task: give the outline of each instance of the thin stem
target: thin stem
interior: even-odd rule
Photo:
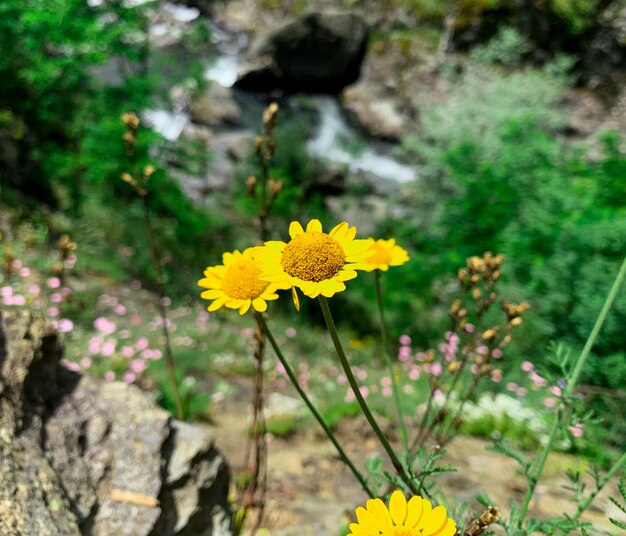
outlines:
[[[579,355],[575,366],[568,380],[568,384],[565,390],[563,399],[567,399],[572,394],[582,370],[591,350],[622,284],[626,275],[626,258],[624,258],[620,269],[615,279],[603,306],[583,349]],[[557,411],[548,440],[530,478],[529,487],[527,490],[516,520],[517,527],[521,529],[524,520],[537,483],[552,447],[557,434],[562,417],[563,402],[561,402]]]
[[[399,389],[395,376],[393,365],[393,361],[389,344],[387,330],[387,326],[384,313],[384,308],[382,295],[380,270],[375,270],[375,284],[380,321],[381,331],[381,336],[384,353],[391,378],[393,394],[399,421],[403,444],[405,451],[409,451],[409,441],[405,418],[402,410]]]
[[[626,257],[625,257],[619,270],[600,313],[596,320],[595,324],[578,359],[567,386],[565,390],[565,395],[571,395],[597,337],[603,324],[623,282],[626,275]]]
[[[255,363],[255,372],[253,402],[253,413],[252,436],[249,441],[246,456],[246,462],[249,467],[251,463],[250,458],[254,457],[252,476],[244,497],[243,507],[249,508],[255,505],[255,496],[260,484],[261,494],[261,499],[258,503],[259,507],[255,523],[250,532],[253,535],[257,533],[262,521],[265,508],[264,494],[267,473],[266,472],[267,449],[264,412],[264,370],[263,365],[265,345],[265,335],[257,317],[256,349],[254,353]],[[254,448],[254,453],[250,453],[250,445]]]
[[[165,297],[165,287],[163,271],[154,233],[147,200],[145,196],[141,196],[144,208],[144,213],[146,226],[148,233],[150,247],[153,259],[157,272],[157,284],[160,298],[158,306],[162,322],[162,329],[165,342],[164,346],[165,350],[166,362],[175,405],[176,415],[179,420],[184,421],[185,417],[175,372],[175,365],[171,347],[168,323],[167,312],[163,301]]]
[[[392,447],[377,423],[365,401],[361,393],[342,346],[329,308],[327,299],[323,296],[319,296],[319,300],[324,318],[341,364],[359,405],[362,411],[391,461],[398,474],[408,487],[415,495],[419,494],[417,489],[414,483],[395,453]]]
[[[336,437],[308,396],[300,386],[296,376],[289,364],[283,355],[266,322],[261,313],[255,311],[255,315],[263,329],[278,359],[284,368],[288,376],[294,387],[311,412],[325,432],[330,441],[336,448],[341,459],[350,469],[367,495],[371,498],[375,498],[376,494],[371,490],[363,476],[350,459],[338,441]]]

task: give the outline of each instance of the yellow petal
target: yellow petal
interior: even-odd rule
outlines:
[[[372,517],[373,522],[380,531],[384,532],[392,526],[392,521],[391,516],[386,506],[382,500],[377,498],[378,499],[371,499],[367,501],[366,506]]]
[[[291,291],[292,289],[292,297],[294,304],[295,307],[297,311],[300,311],[300,304],[299,299],[296,288],[292,286]]]
[[[357,523],[350,523],[349,527],[350,533],[348,536],[368,536],[368,535],[362,527]]]
[[[239,309],[239,314],[242,315],[246,313],[250,308],[252,302],[253,301],[248,299],[247,301],[246,299]]]
[[[320,288],[320,283],[306,281],[302,281],[299,286],[303,293],[309,297],[313,298],[317,297],[320,293],[321,289]]]
[[[260,280],[278,284],[286,280],[287,275],[283,272],[279,273],[262,273],[258,276]],[[289,287],[284,287],[287,288]]]
[[[213,289],[222,287],[222,279],[219,279],[213,276],[209,276],[198,281],[197,285],[203,288]]]
[[[448,518],[447,522],[443,530],[438,534],[435,536],[453,536],[455,535],[457,530],[455,522],[452,519]]]
[[[275,251],[282,251],[286,248],[286,243],[282,241],[266,241],[264,247],[259,247],[255,248],[256,252],[253,252],[253,256],[263,254],[267,254],[265,255],[271,254]],[[302,229],[301,225],[299,229]],[[297,223],[296,221],[292,223]]]
[[[346,268],[344,268],[334,277],[339,281],[347,281],[353,279],[357,277],[357,272]],[[353,266],[349,266],[350,269]]]
[[[419,496],[413,496],[408,502],[408,510],[405,525],[408,527],[415,527],[419,522],[422,516],[423,508],[423,499]]]
[[[289,227],[289,234],[292,239],[299,235],[304,233],[304,230],[299,222],[295,221],[292,221]],[[267,241],[265,245],[268,245]]]
[[[407,503],[406,499],[404,495],[400,490],[395,490],[391,496],[389,503],[389,509],[392,519],[396,525],[402,525],[406,519],[407,511]]]
[[[344,239],[345,237],[345,232],[348,228],[348,224],[346,222],[342,222],[337,225],[330,231],[329,235],[337,240],[338,239]]]
[[[344,283],[340,281],[336,281],[335,279],[331,279],[323,281],[318,284],[319,290],[322,295],[326,297],[332,297],[336,293],[342,291],[346,288]]]
[[[255,310],[259,312],[263,312],[267,310],[267,304],[265,300],[269,298],[265,297],[263,298],[257,298],[252,301],[252,305]]]
[[[312,219],[307,225],[306,231],[309,232],[322,232],[322,227],[321,222],[317,219]]]
[[[419,520],[418,519],[417,527],[421,529],[428,520],[432,510],[432,503],[426,499],[422,499],[422,514]]]
[[[235,262],[236,258],[234,254],[230,252],[225,252],[222,257],[224,266],[227,266]]]
[[[208,309],[209,313],[215,311],[224,305],[227,299],[225,296],[222,296],[209,305]]]
[[[218,298],[224,294],[223,290],[219,289],[212,289],[203,292],[200,294],[201,298],[211,300],[217,299]]]
[[[424,536],[434,536],[440,533],[446,525],[447,517],[446,511],[444,506],[440,505],[433,509],[427,519],[425,519],[421,526],[422,526]]]
[[[378,536],[379,531],[376,527],[373,522],[370,514],[363,507],[359,506],[356,510],[356,514],[358,522],[361,527],[368,536]]]

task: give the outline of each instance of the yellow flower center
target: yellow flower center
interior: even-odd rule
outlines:
[[[388,248],[378,243],[374,243],[371,248],[373,252],[371,256],[367,258],[365,262],[372,264],[387,264],[391,261],[392,255],[391,256],[392,251]]]
[[[223,278],[223,290],[225,294],[231,298],[240,299],[255,299],[260,296],[270,283],[259,280],[260,271],[251,260],[243,259],[229,266]]]
[[[338,242],[325,233],[317,232],[305,232],[292,239],[285,248],[281,263],[286,272],[290,275],[306,281],[318,282],[332,278],[345,265],[345,252]]]

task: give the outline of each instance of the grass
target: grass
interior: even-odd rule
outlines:
[[[111,250],[106,243],[99,251],[97,242],[89,242],[84,234],[76,252],[75,267],[65,269],[66,285],[50,289],[50,278],[55,279],[59,261],[57,252],[50,245],[50,231],[43,225],[19,223],[12,228],[13,242],[0,242],[0,255],[11,253],[16,268],[10,283],[13,293],[25,296],[25,306],[52,318],[58,325],[64,318],[72,321],[64,336],[66,366],[110,381],[115,378],[158,393],[162,406],[172,410],[172,401],[162,349],[162,338],[155,294],[136,279],[127,279],[125,265],[132,260],[132,253],[126,245]],[[183,401],[192,419],[211,420],[211,400],[228,396],[232,377],[252,376],[255,324],[249,315],[241,317],[234,311],[205,312],[205,304],[197,294],[174,296],[168,306],[172,344]],[[318,324],[311,323],[315,310],[311,307],[307,316],[298,315],[287,301],[272,312],[269,321],[279,344],[299,376],[301,384],[312,396],[329,424],[335,427],[342,419],[357,416],[359,411],[335,359],[331,340]],[[516,371],[511,374],[517,390],[525,390],[524,397],[509,390],[508,403],[527,408],[534,416],[531,428],[527,416],[518,418],[497,411],[481,401],[481,392],[473,400],[462,428],[463,433],[492,439],[507,438],[530,450],[538,449],[545,433],[541,424],[550,414],[543,401],[550,396],[545,387],[537,387],[526,374]],[[394,418],[395,412],[390,391],[390,379],[381,359],[379,343],[374,336],[361,337],[343,327],[340,334],[357,377],[373,410],[383,417]],[[405,412],[416,420],[429,390],[428,373],[417,348],[410,348],[411,360],[397,363],[396,372],[402,391]],[[267,420],[267,431],[282,438],[311,425],[301,414],[279,414]],[[585,437],[576,441],[561,441],[561,448],[574,450],[604,464],[609,460],[604,449],[594,448],[594,428],[590,425],[585,431]],[[266,368],[269,391],[293,396],[285,377],[268,348]],[[510,382],[505,378],[500,386],[493,384],[488,390],[505,391]],[[5,304],[1,306],[9,310],[23,306]],[[31,293],[33,285],[39,287],[38,294]],[[51,308],[59,309],[57,314],[50,315]],[[66,293],[58,303],[60,290]]]

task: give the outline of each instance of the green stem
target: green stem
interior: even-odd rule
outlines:
[[[611,468],[600,482],[597,487],[578,507],[577,511],[572,517],[572,521],[577,521],[582,513],[584,512],[603,488],[617,473],[626,463],[626,451]]]
[[[418,496],[418,490],[411,478],[407,473],[405,468],[398,458],[389,442],[377,423],[365,401],[361,393],[342,346],[331,314],[327,299],[323,296],[319,296],[319,300],[324,318],[341,364],[358,403],[369,424],[389,457],[394,467],[398,474],[412,492]]]
[[[404,449],[408,452],[409,448],[409,441],[405,418],[402,410],[400,394],[393,367],[393,362],[388,337],[386,320],[385,319],[382,292],[380,278],[381,280],[380,270],[376,269],[374,273],[378,308],[381,328],[381,336],[384,353],[391,378],[393,394],[399,421]]]
[[[327,436],[338,452],[341,459],[350,469],[367,495],[371,498],[377,497],[369,487],[365,479],[347,455],[338,441],[336,437],[322,416],[304,391],[300,386],[296,376],[286,359],[285,359],[262,314],[255,311],[256,318],[259,324],[263,329],[278,359],[284,368],[291,382],[298,393],[325,432]]]
[[[568,384],[564,393],[563,399],[567,399],[572,393],[576,385],[586,361],[622,284],[626,275],[626,257],[623,262],[589,336],[578,358],[575,366],[568,380]],[[554,442],[562,419],[563,402],[561,402],[555,416],[548,440],[529,480],[529,485],[516,518],[516,526],[521,529],[536,486]]]
[[[603,324],[623,282],[626,275],[626,257],[625,257],[619,270],[600,313],[581,353],[578,359],[565,392],[566,397],[571,394],[578,380],[583,368]]]

